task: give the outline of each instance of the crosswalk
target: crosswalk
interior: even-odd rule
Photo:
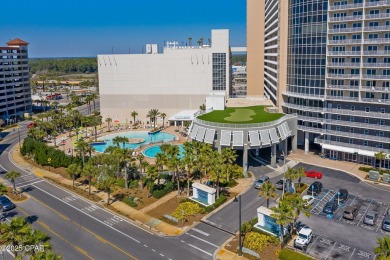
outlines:
[[[329,190],[319,201],[311,210],[311,213],[317,214],[317,215],[321,213],[326,203],[332,199],[335,196],[336,192],[331,190]]]

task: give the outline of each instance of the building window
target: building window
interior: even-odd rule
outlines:
[[[384,137],[384,132],[382,131],[380,131],[379,134],[380,137]]]
[[[212,65],[213,77],[212,75],[213,81],[213,90],[226,90],[226,53],[213,53],[212,56]]]
[[[365,123],[368,124],[369,124],[369,118],[365,118]]]
[[[341,105],[339,103],[337,106],[338,111],[339,110],[341,109]]]
[[[379,143],[378,146],[379,148],[383,149],[383,145],[384,147],[383,143]]]
[[[364,135],[369,135],[369,130],[368,129],[364,129]]]
[[[366,139],[363,143],[364,146],[368,146],[368,141]]]
[[[354,133],[354,128],[351,127],[350,129],[350,133]]]
[[[336,126],[336,131],[340,131],[340,126]]]
[[[340,142],[340,137],[338,135],[336,138],[336,142]]]
[[[381,108],[381,113],[385,113],[385,108]]]
[[[365,112],[368,112],[366,113],[370,112],[370,107],[365,107]]]
[[[355,122],[355,117],[350,117],[350,122]]]
[[[337,115],[336,120],[341,120],[341,116],[339,115]]]
[[[355,111],[355,106],[351,106],[351,111]]]
[[[381,126],[385,125],[385,120],[380,120],[380,124]]]
[[[349,139],[349,143],[352,144],[353,144],[353,139]]]

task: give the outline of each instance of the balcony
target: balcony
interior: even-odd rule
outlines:
[[[338,89],[342,90],[340,89],[353,90],[358,90],[359,88],[359,86],[345,85],[327,85],[327,88],[332,89]]]
[[[281,105],[284,106],[284,107],[298,110],[307,111],[317,112],[321,113],[325,112],[325,110],[324,108],[307,106],[293,104],[287,103],[285,103]]]
[[[301,125],[297,125],[297,130],[310,132],[312,133],[323,134],[326,129],[322,128],[310,127]]]
[[[385,1],[368,2],[365,3],[365,7],[376,7],[390,5],[390,1],[388,0],[383,0]]]
[[[380,50],[378,51],[365,51],[364,50],[363,55],[371,55],[369,56],[376,55],[390,55],[390,50]]]
[[[311,94],[301,93],[286,91],[281,94],[288,96],[300,97],[304,97],[308,99],[324,99],[324,95],[319,95]]]
[[[382,103],[390,103],[390,99],[386,99],[372,98],[362,98],[362,102],[367,102]]]
[[[363,67],[378,68],[388,68],[390,67],[390,63],[363,63]]]
[[[363,3],[356,3],[358,4],[353,4],[339,5],[335,5],[329,6],[329,10],[332,11],[339,10],[352,9],[361,8],[363,7]]]
[[[364,31],[390,31],[390,26],[377,26],[367,27],[368,26],[364,27]]]
[[[329,78],[360,78],[360,74],[340,74],[328,73],[327,76]]]
[[[353,63],[337,62],[328,62],[327,65],[329,67],[346,67],[344,68],[353,67],[360,67],[360,63]]]
[[[372,124],[363,123],[347,121],[342,120],[330,119],[327,119],[323,120],[323,124],[324,123],[332,125],[336,125],[353,127],[365,129],[381,130],[386,131],[390,131],[390,126],[386,125]],[[298,118],[299,120],[299,115]]]
[[[330,22],[334,22],[347,21],[351,21],[362,20],[363,18],[363,16],[361,15],[354,15],[356,16],[352,16],[336,17],[331,17],[327,20]]]
[[[298,120],[303,120],[301,121],[309,122],[324,123],[325,119],[323,118],[316,117],[312,117],[306,116],[298,115]]]
[[[365,117],[383,119],[390,119],[390,115],[389,113],[371,112],[367,112],[360,110],[355,110],[353,111],[348,109],[344,109],[328,108],[329,109],[324,109],[324,112],[332,114],[346,115],[355,116]]]
[[[349,138],[359,139],[363,140],[367,140],[384,143],[390,143],[390,138],[372,135],[367,135],[355,133],[341,131],[331,130],[324,128],[319,128],[304,126],[299,125],[297,126],[298,130],[307,131],[311,132],[324,134]]]
[[[354,101],[359,101],[359,98],[357,97],[340,96],[332,96],[330,95],[325,98],[328,100],[339,100]]]
[[[359,51],[329,51],[328,54],[330,56],[347,56],[345,55],[354,56],[360,56],[361,54],[361,52]]]
[[[362,31],[362,27],[353,27],[351,28],[342,28],[328,29],[328,32],[329,34],[334,33],[343,33],[356,32],[360,32]],[[369,28],[371,28],[370,26]]]
[[[369,14],[365,15],[365,19],[368,20],[379,19],[386,18],[390,18],[390,13],[381,13],[379,14]]]
[[[388,87],[378,87],[366,86],[362,86],[362,90],[364,91],[377,92],[386,92],[390,91],[390,88]]]
[[[374,38],[372,39],[366,39],[365,38],[364,43],[378,43],[376,44],[383,43],[390,43],[390,38]]]
[[[382,151],[386,153],[390,153],[390,150],[385,149],[381,148],[368,146],[364,146],[360,145],[347,143],[345,142],[338,142],[329,140],[325,140],[321,138],[315,138],[314,142],[318,144],[327,144],[345,147],[347,147],[364,150],[376,152],[380,152]]]
[[[375,75],[363,74],[362,76],[363,78],[372,79],[390,79],[390,75]]]
[[[343,40],[328,40],[328,44],[338,45],[351,44],[361,44],[362,42],[362,40],[360,39],[345,39]]]

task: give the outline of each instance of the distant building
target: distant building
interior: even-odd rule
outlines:
[[[231,97],[241,97],[246,96],[247,74],[245,65],[238,66],[233,64],[232,69],[232,90]]]
[[[0,47],[0,118],[7,122],[11,123],[24,116],[24,113],[30,113],[32,108],[30,84],[29,79],[28,53],[27,42],[19,39],[14,39],[14,40],[7,42],[8,47]]]
[[[103,119],[109,117],[123,122],[132,120],[131,112],[135,110],[140,115],[136,118],[145,123],[150,120],[146,116],[149,110],[154,108],[168,115],[165,120],[184,110],[190,111],[199,109],[202,104],[206,104],[206,97],[210,94],[218,94],[227,97],[229,93],[231,80],[229,34],[229,30],[212,30],[211,42],[206,45],[200,41],[198,46],[181,45],[177,42],[166,42],[163,53],[158,53],[158,46],[154,44],[147,44],[145,54],[98,55],[99,84],[100,96],[100,109]],[[158,123],[162,124],[162,119],[158,117]]]

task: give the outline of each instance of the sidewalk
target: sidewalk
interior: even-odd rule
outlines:
[[[154,231],[169,236],[176,236],[182,234],[183,230],[157,219],[151,217],[143,212],[137,210],[129,206],[124,203],[119,201],[115,201],[109,205],[137,223],[137,224],[141,224]],[[10,153],[13,161],[22,168],[33,173],[42,178],[46,177],[48,179],[70,186],[72,186],[72,180],[64,178],[60,175],[46,170],[41,168],[36,167],[30,164],[20,155],[18,146],[14,146]],[[96,193],[97,189],[95,187],[91,187],[91,192],[106,202],[107,194],[103,192]],[[82,185],[79,183],[77,183],[77,189],[88,190],[88,185]],[[99,203],[99,205],[104,206],[107,204],[105,203]],[[71,192],[73,190],[68,190]]]

